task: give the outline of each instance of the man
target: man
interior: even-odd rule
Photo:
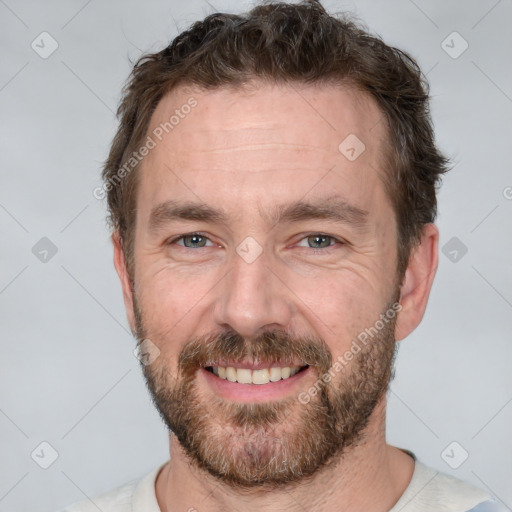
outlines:
[[[312,1],[296,5],[273,3],[257,7],[244,16],[213,14],[181,34],[163,51],[143,57],[135,66],[119,110],[120,125],[103,172],[105,186],[96,192],[107,195],[113,232],[114,262],[121,281],[129,324],[139,343],[142,368],[155,403],[170,432],[170,461],[143,478],[100,497],[68,507],[67,511],[269,511],[278,510],[395,512],[500,510],[484,491],[423,465],[412,452],[388,445],[385,436],[386,393],[392,376],[397,343],[413,331],[422,320],[437,266],[436,187],[449,162],[436,149],[428,108],[428,90],[417,64],[404,53],[371,36],[348,19],[330,16],[319,3]]]

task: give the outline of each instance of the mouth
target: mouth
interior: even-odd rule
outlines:
[[[289,379],[297,374],[306,370],[309,366],[269,366],[261,368],[255,368],[253,364],[249,367],[245,367],[233,363],[233,366],[228,365],[224,366],[206,366],[205,370],[224,380],[234,383],[254,385],[263,385]]]
[[[312,378],[313,367],[306,365],[302,365],[289,362],[283,363],[255,363],[246,362],[238,363],[226,361],[218,361],[204,365],[199,373],[200,381],[205,386],[211,389],[215,394],[233,402],[246,403],[265,402],[284,399],[297,394]]]

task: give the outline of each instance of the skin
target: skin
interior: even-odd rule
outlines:
[[[163,97],[152,117],[148,134],[193,95],[198,105],[144,159],[138,192],[135,238],[135,290],[138,303],[146,313],[145,322],[152,338],[169,340],[158,347],[170,373],[176,372],[178,352],[194,337],[230,328],[249,338],[268,328],[285,328],[297,333],[313,333],[323,338],[335,358],[350,348],[352,338],[375,323],[396,286],[397,230],[394,214],[380,178],[386,134],[378,106],[370,96],[347,87],[258,84],[245,90],[222,88],[210,92],[181,87]],[[415,466],[411,457],[385,442],[385,395],[374,409],[362,443],[347,452],[339,462],[297,486],[265,492],[254,490],[242,494],[192,466],[174,436],[170,435],[171,460],[158,475],[155,487],[161,511],[197,509],[202,512],[225,510],[258,510],[387,511],[397,502],[409,483]],[[400,291],[400,307],[394,337],[399,342],[415,329],[423,317],[438,262],[438,230],[432,223],[424,227],[421,243],[413,251]],[[322,220],[309,220],[294,224],[269,226],[262,215],[275,204],[338,195],[353,205],[368,211],[368,226],[363,230]],[[197,201],[226,211],[230,218],[229,226],[178,220],[165,226],[157,235],[148,233],[149,212],[158,204],[169,199]],[[133,294],[118,233],[113,233],[114,263],[121,281],[128,319],[133,332],[135,327]],[[323,232],[348,243],[330,246],[330,253],[314,254],[305,237]],[[199,230],[209,238],[208,246],[198,249],[166,244],[169,239]],[[355,161],[349,161],[337,148],[349,134],[356,134],[367,148]],[[260,256],[250,265],[236,253],[236,247],[249,235],[264,249]],[[207,398],[212,391],[204,380],[197,379],[201,394]],[[307,390],[319,376],[312,374],[300,385]],[[337,373],[332,382],[343,377]]]

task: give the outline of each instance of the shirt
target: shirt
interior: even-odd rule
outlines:
[[[414,458],[415,466],[411,481],[399,500],[389,512],[508,512],[508,509],[484,491],[459,479],[429,467],[420,462],[414,454],[407,450],[403,450]],[[165,464],[164,463],[142,478],[133,480],[109,492],[92,499],[75,503],[58,512],[117,512],[161,512],[156,498],[155,487],[156,477]]]

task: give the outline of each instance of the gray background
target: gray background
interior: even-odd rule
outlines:
[[[218,0],[156,1],[61,1],[35,2],[0,0],[0,54],[1,168],[0,209],[1,237],[0,290],[1,338],[0,381],[0,511],[49,511],[107,490],[142,475],[168,458],[166,431],[151,404],[133,350],[135,344],[127,326],[121,291],[112,263],[112,250],[104,219],[105,206],[92,195],[116,125],[114,113],[123,83],[140,51],[157,51],[188,24],[216,10],[246,10],[250,3]],[[329,11],[349,9],[392,44],[409,51],[428,74],[433,94],[432,109],[439,145],[457,164],[445,180],[439,196],[441,242],[440,265],[425,318],[419,328],[402,343],[389,401],[388,442],[412,450],[426,463],[494,492],[508,507],[512,507],[512,378],[511,369],[512,292],[511,247],[512,219],[511,128],[512,98],[511,34],[512,6],[510,1],[436,2],[398,0],[383,2],[324,2]],[[55,53],[44,59],[31,48],[32,41],[49,50],[51,41],[37,36],[45,30],[59,43]],[[30,455],[45,440],[60,454],[47,470],[37,464],[50,462],[51,451],[43,446]],[[58,252],[44,252],[47,236]],[[456,469],[452,469],[463,457],[465,449],[470,456]],[[465,43],[454,31],[468,43],[468,49],[455,59]]]

